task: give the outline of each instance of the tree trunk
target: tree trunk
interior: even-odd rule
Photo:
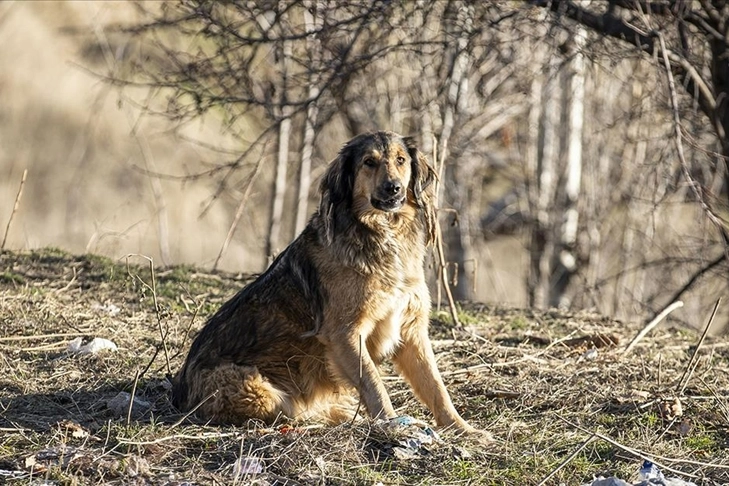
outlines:
[[[439,153],[441,157],[446,157],[446,165],[443,188],[447,200],[456,212],[455,216],[449,216],[448,220],[455,223],[444,231],[444,241],[446,245],[446,259],[458,271],[453,294],[456,300],[465,300],[471,298],[473,283],[470,273],[463,271],[464,262],[471,259],[472,250],[467,199],[467,193],[472,182],[463,160],[450,159],[447,154],[448,146],[456,121],[457,114],[463,111],[466,105],[468,92],[468,68],[469,62],[468,39],[473,26],[473,6],[460,5],[457,14],[457,25],[459,35],[451,77],[448,82],[447,96],[444,111]]]
[[[292,53],[292,42],[284,39],[282,47],[282,76],[280,117],[278,137],[278,147],[276,169],[272,203],[272,207],[266,254],[270,258],[278,251],[284,203],[288,161],[289,144],[291,129],[291,107],[287,105],[287,90],[288,84],[287,80],[289,64]]]
[[[564,212],[560,233],[559,252],[552,273],[550,291],[550,307],[570,308],[571,297],[568,291],[573,276],[578,269],[577,238],[579,219],[578,199],[580,194],[582,174],[582,148],[585,82],[585,61],[583,51],[586,33],[583,28],[577,27],[572,45],[574,49],[568,72],[569,80],[568,96],[566,101],[567,121],[566,147],[567,151],[567,159],[564,191],[565,195]]]
[[[308,94],[309,103],[307,107],[305,120],[301,154],[300,173],[295,224],[295,234],[302,232],[308,220],[308,205],[311,180],[311,165],[315,136],[316,121],[318,114],[318,108],[316,99],[319,93],[317,69],[318,61],[316,57],[319,50],[318,42],[310,35],[306,40],[307,51],[311,53],[312,61],[310,68]],[[310,10],[304,8],[304,18],[307,34],[317,30],[322,22],[319,14],[319,0],[313,0]]]
[[[560,118],[558,61],[553,55],[549,62],[547,77],[542,96],[542,111],[540,123],[537,156],[536,218],[533,222],[530,249],[530,306],[544,308],[548,306],[551,271],[554,252],[554,224],[552,210],[554,202],[556,179],[556,162],[559,146],[558,126]]]

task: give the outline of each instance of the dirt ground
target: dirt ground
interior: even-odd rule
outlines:
[[[167,375],[176,372],[195,333],[220,304],[250,279],[245,276],[205,272],[188,266],[153,270],[145,257],[131,256],[123,262],[88,255],[75,256],[53,249],[0,255],[0,482],[11,484],[364,484],[478,484],[509,485],[589,483],[597,475],[614,475],[634,483],[644,458],[653,460],[666,475],[704,485],[729,484],[729,339],[709,338],[697,349],[699,335],[693,331],[671,327],[670,319],[653,331],[627,356],[622,350],[642,326],[587,313],[540,312],[462,303],[459,314],[463,327],[453,327],[447,311],[434,309],[431,332],[440,367],[457,407],[473,425],[491,431],[496,439],[490,445],[441,430],[440,440],[426,441],[420,427],[391,427],[364,419],[336,427],[280,423],[270,426],[252,422],[246,427],[210,426],[175,411],[169,402]],[[431,416],[387,366],[382,372],[398,411],[430,423]],[[86,344],[94,338],[105,338],[119,348],[92,353],[72,352],[70,347]],[[137,400],[130,409],[129,395]]]

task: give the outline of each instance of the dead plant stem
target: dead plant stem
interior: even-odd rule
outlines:
[[[697,478],[697,475],[678,470],[664,464],[655,460],[655,457],[650,456],[640,450],[631,448],[620,443],[609,437],[597,432],[592,432],[581,426],[568,420],[563,417],[559,416],[560,419],[569,425],[583,432],[600,439],[632,455],[651,462],[660,468],[667,471],[692,478]],[[674,460],[677,462],[682,462],[679,460]]]
[[[666,317],[677,308],[683,307],[683,301],[675,301],[664,309],[639,332],[636,335],[626,347],[622,354],[625,356],[655,327]]]
[[[162,317],[156,289],[156,279],[153,260],[151,257],[139,254],[128,254],[126,257],[127,272],[130,277],[135,278],[143,285],[151,291],[152,295],[158,329],[165,357],[165,361],[167,372],[170,376],[172,372],[171,370],[169,353],[166,340],[167,334],[163,328],[163,321]],[[137,275],[132,275],[129,265],[129,258],[133,256],[138,256],[148,261],[151,278],[151,285],[146,283],[144,280]]]
[[[227,249],[234,234],[249,198],[251,190],[263,164],[264,157],[260,157],[251,176],[247,182],[233,220],[223,243],[213,265],[213,270],[217,270],[220,261],[224,253]]]
[[[18,210],[20,201],[22,196],[24,186],[26,181],[28,169],[24,169],[18,191],[15,200],[14,205],[9,218],[5,231],[2,242],[0,245],[0,254],[4,251],[7,239],[14,216]]]
[[[207,396],[177,421],[170,426],[169,431],[175,428],[181,424],[189,417],[193,414],[206,402],[213,397],[218,394],[219,390],[216,390]]]
[[[678,385],[677,391],[679,395],[683,394],[686,387],[697,364],[698,355],[702,345],[715,318],[722,298],[718,298],[716,302],[710,317],[698,342],[684,373],[681,378]]]
[[[592,442],[596,439],[596,435],[592,435],[585,441],[563,461],[548,475],[536,486],[542,486],[548,482],[554,475],[567,465],[583,450]]]
[[[440,284],[445,292],[449,305],[450,312],[455,326],[461,328],[461,324],[457,314],[457,310],[448,279],[447,265],[444,252],[442,231],[438,216],[439,209],[436,209],[435,225],[436,225],[435,243],[438,260],[439,275],[441,283]],[[443,150],[439,161],[437,157],[437,143],[434,143],[434,159],[435,169],[438,175],[436,185],[434,192],[435,193],[433,205],[438,208],[438,203],[439,186],[445,162],[445,157],[447,145],[447,139],[443,144]]]
[[[39,340],[51,338],[66,337],[74,337],[83,336],[86,334],[78,331],[73,333],[56,333],[48,334],[30,335],[16,336],[0,337],[0,343],[3,342],[21,341],[28,340]]]
[[[126,423],[127,427],[131,423],[131,419],[136,391],[140,375],[140,373],[137,369],[135,376],[130,397],[130,401],[127,412]]]

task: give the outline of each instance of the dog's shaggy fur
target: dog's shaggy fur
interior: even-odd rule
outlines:
[[[354,387],[372,418],[391,418],[397,416],[376,367],[389,356],[419,398],[430,408],[438,425],[465,431],[474,431],[456,412],[438,370],[428,335],[430,298],[424,275],[425,248],[434,236],[435,218],[432,203],[434,172],[410,138],[383,131],[360,135],[347,143],[330,165],[321,184],[321,204],[305,229],[260,277],[233,297],[210,319],[194,341],[186,361],[174,381],[173,402],[181,411],[198,407],[197,415],[215,422],[239,424],[251,418],[272,421],[282,414],[290,418],[318,418],[338,423],[353,418],[355,401],[348,392]]]

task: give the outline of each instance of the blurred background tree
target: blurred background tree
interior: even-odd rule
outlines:
[[[86,237],[88,250],[109,253],[132,250],[157,255],[166,263],[189,262],[229,269],[258,271],[296,235],[316,205],[315,182],[343,142],[364,130],[387,129],[416,136],[423,151],[442,166],[439,216],[444,232],[448,272],[456,298],[541,307],[590,308],[625,319],[644,319],[681,297],[687,304],[673,319],[700,326],[716,297],[726,291],[728,142],[726,35],[729,8],[720,1],[560,1],[502,2],[419,0],[410,2],[309,0],[212,2],[185,0],[120,7],[61,31],[77,44],[77,64],[103,82],[98,99],[114,95],[127,121],[123,134],[136,144],[110,178],[145,200],[147,232],[129,244],[106,228],[92,232],[82,227],[72,240],[63,232],[52,241],[75,248]],[[95,148],[97,139],[87,125],[78,127],[79,146]],[[66,219],[79,226],[78,192],[75,205],[66,204]],[[18,159],[12,145],[4,164],[15,167]],[[40,16],[40,7],[22,7],[24,14]],[[90,175],[105,164],[86,162]],[[7,195],[17,184],[8,170]],[[117,246],[99,245],[102,236]],[[109,107],[94,112],[104,119]]]

